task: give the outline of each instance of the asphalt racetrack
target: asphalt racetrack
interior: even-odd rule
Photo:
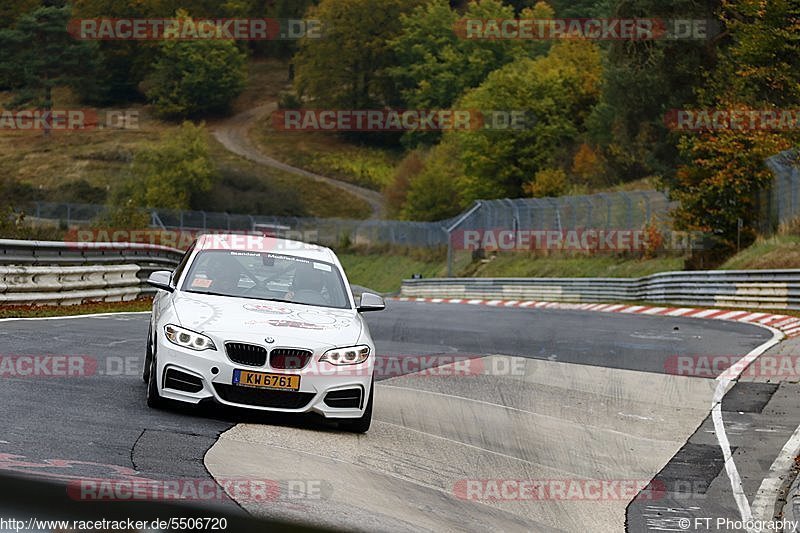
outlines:
[[[385,312],[367,315],[382,364],[375,395],[373,428],[365,435],[348,434],[314,417],[275,416],[206,406],[155,411],[147,408],[141,373],[148,322],[148,314],[0,322],[4,356],[82,356],[96,366],[75,377],[3,375],[0,390],[0,470],[74,487],[83,480],[214,480],[223,486],[228,479],[273,479],[280,490],[273,499],[244,498],[236,491],[197,504],[253,515],[348,530],[382,531],[655,531],[659,497],[669,499],[702,476],[706,489],[685,507],[700,517],[705,509],[735,517],[738,511],[713,433],[689,451],[686,445],[709,421],[716,379],[675,375],[675,356],[746,354],[773,338],[770,331],[750,324],[685,318],[390,301]],[[409,356],[426,356],[440,371],[428,372],[402,362]],[[519,490],[525,480],[538,480],[548,488],[537,496]],[[640,490],[654,478],[660,479],[658,498],[642,499]],[[733,389],[739,403],[764,395],[764,389]],[[453,355],[472,359],[469,372],[455,370]],[[764,450],[767,466],[775,449]]]

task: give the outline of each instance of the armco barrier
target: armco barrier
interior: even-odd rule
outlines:
[[[642,302],[698,306],[779,309],[800,309],[800,270],[753,270],[749,271],[697,271],[660,273],[641,278],[452,278],[403,280],[401,296],[410,297],[519,300],[538,300],[579,303],[602,302]]]
[[[80,243],[10,240],[0,239],[0,305],[28,305],[32,304],[63,305],[77,304],[87,301],[128,301],[156,291],[144,283],[154,270],[172,270],[184,252],[179,250],[161,246],[133,243]]]
[[[86,242],[36,241],[0,239],[0,264],[11,265],[73,265],[106,263],[111,264],[137,264],[141,263],[175,265],[184,252],[165,246],[136,243],[108,243]]]

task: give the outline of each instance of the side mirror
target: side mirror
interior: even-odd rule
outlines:
[[[171,273],[168,271],[154,271],[149,277],[147,281],[148,284],[158,289],[164,290],[169,292],[173,292],[176,288],[171,285]]]
[[[361,295],[360,304],[358,308],[358,312],[366,312],[381,311],[385,309],[385,302],[383,298],[373,293],[366,292]]]

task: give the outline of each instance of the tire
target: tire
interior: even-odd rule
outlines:
[[[150,358],[150,366],[148,370],[147,394],[146,398],[148,407],[154,409],[162,409],[166,407],[166,400],[160,396],[157,385],[157,360],[155,354],[152,354]]]
[[[149,383],[149,378],[150,368],[153,354],[152,347],[152,326],[150,326],[148,331],[148,335],[146,347],[146,352],[145,361],[144,361],[142,378],[145,384]]]
[[[373,410],[374,380],[371,387],[367,406],[364,413],[360,418],[354,419],[350,419],[339,422],[339,427],[349,432],[362,434],[367,432],[370,428],[372,419]]]

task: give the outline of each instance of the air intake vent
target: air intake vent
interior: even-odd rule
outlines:
[[[267,350],[263,347],[255,345],[243,343],[230,342],[225,344],[226,352],[230,360],[236,363],[243,365],[257,367],[261,367],[266,364],[267,356]]]
[[[307,350],[276,348],[271,351],[270,356],[270,367],[278,369],[298,370],[304,368],[308,363],[312,357],[312,352]]]
[[[330,392],[326,396],[324,402],[327,405],[334,408],[361,408],[363,393],[359,387],[358,389],[350,389]]]
[[[253,406],[269,408],[292,409],[300,409],[308,405],[315,395],[314,393],[307,393],[271,390],[264,390],[214,383],[213,385],[217,393],[224,400],[229,402],[246,406]]]
[[[168,369],[164,381],[164,388],[176,390],[184,392],[193,393],[200,392],[203,388],[203,384],[201,379],[195,376],[173,369]]]

